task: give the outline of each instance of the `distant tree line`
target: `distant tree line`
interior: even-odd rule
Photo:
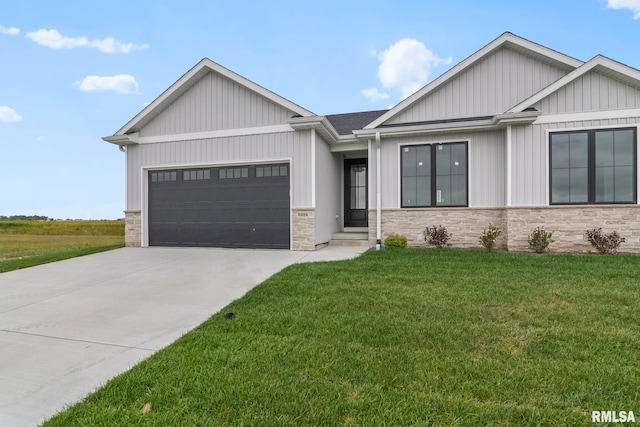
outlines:
[[[46,216],[32,215],[20,215],[4,216],[0,215],[0,221],[47,221],[50,219]]]

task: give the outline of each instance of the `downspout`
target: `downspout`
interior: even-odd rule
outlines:
[[[376,132],[375,138],[376,142],[376,250],[380,250],[381,246],[381,141],[380,132]]]

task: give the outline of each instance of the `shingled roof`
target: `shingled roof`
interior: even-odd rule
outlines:
[[[370,111],[351,113],[328,115],[325,116],[340,135],[351,135],[353,130],[359,130],[373,121],[388,111],[389,110],[377,110],[373,111]]]

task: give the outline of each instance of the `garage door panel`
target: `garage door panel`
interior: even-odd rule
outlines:
[[[149,172],[149,244],[168,246],[199,246],[261,248],[290,248],[290,190],[288,165],[258,165],[241,168],[219,168],[154,172]],[[256,177],[256,168],[275,170],[283,176]]]

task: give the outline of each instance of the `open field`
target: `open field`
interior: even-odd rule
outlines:
[[[39,264],[119,247],[124,246],[124,223],[120,221],[0,221],[0,272],[31,266]]]
[[[294,265],[273,276],[181,339],[112,381],[85,400],[51,419],[46,426],[105,425],[277,425],[281,426],[326,425],[518,425],[591,425],[591,410],[633,411],[640,416],[640,258],[636,256],[564,255],[539,255],[445,249],[369,251],[356,260]],[[225,320],[225,312],[235,312],[234,320]]]

